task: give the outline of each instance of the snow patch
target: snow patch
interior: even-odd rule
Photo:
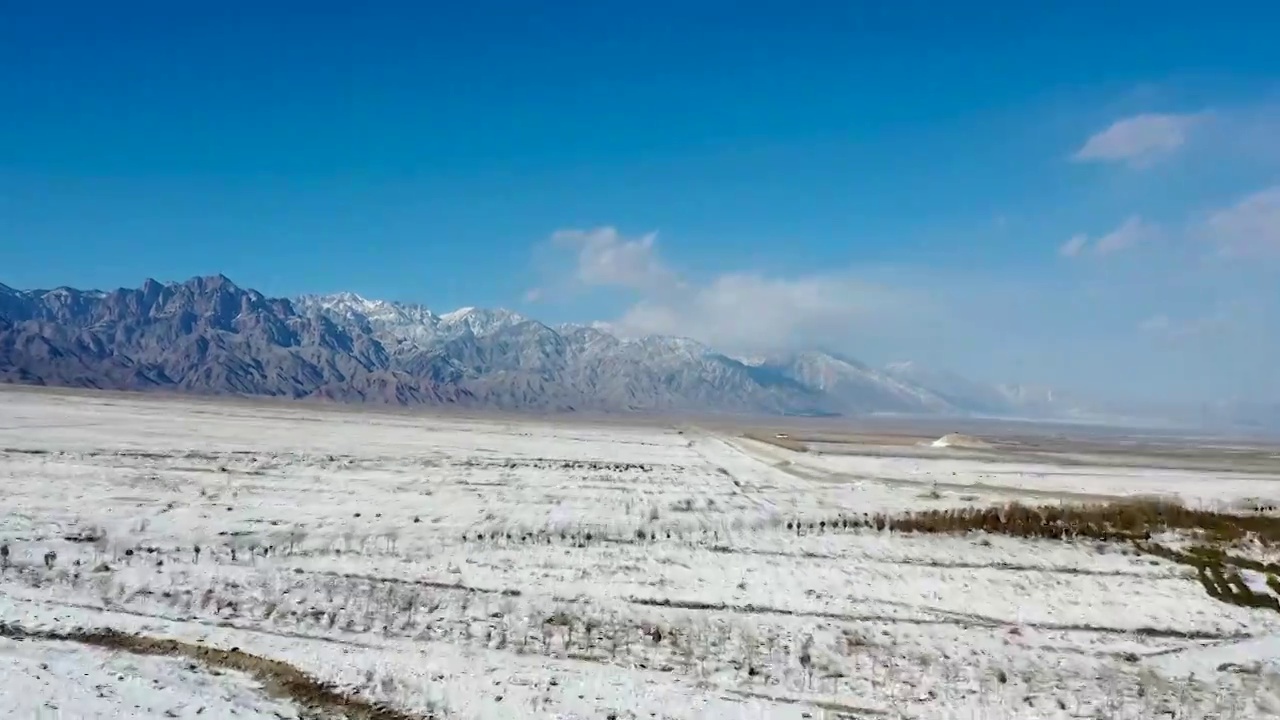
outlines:
[[[976,449],[991,448],[990,444],[975,437],[959,433],[949,433],[932,442],[930,446],[941,448],[963,448]]]

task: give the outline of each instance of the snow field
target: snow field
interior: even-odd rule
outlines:
[[[952,492],[970,492],[1007,499],[1016,497],[1077,499],[1139,497],[1159,497],[1176,499],[1190,507],[1212,510],[1229,511],[1247,501],[1268,505],[1280,505],[1280,475],[1264,475],[1242,472],[1181,470],[1079,465],[1055,466],[1041,463],[993,462],[961,458],[899,458],[864,455],[792,453],[790,459],[799,471],[833,480],[870,478],[929,486],[935,483]],[[760,450],[777,456],[779,450]],[[741,445],[754,444],[749,440],[740,440]]]
[[[0,484],[6,495],[0,537],[11,549],[0,587],[0,621],[47,628],[104,627],[233,646],[287,662],[356,693],[418,713],[444,712],[450,717],[811,717],[1064,718],[1103,712],[1108,717],[1205,717],[1209,711],[1261,718],[1280,707],[1279,669],[1261,659],[1280,632],[1280,614],[1223,604],[1207,595],[1190,569],[1113,545],[1022,540],[997,536],[909,536],[816,525],[841,515],[984,504],[990,475],[1001,475],[1001,498],[1021,487],[1051,487],[996,463],[932,468],[977,492],[935,491],[932,479],[880,461],[849,478],[832,469],[861,459],[800,454],[692,430],[481,421],[115,398],[83,399],[10,392],[0,396]],[[1093,467],[1088,476],[1114,495],[1151,490],[1142,473]],[[1177,487],[1208,496],[1221,478],[1183,473]],[[1251,672],[1205,669],[1207,653],[1232,658]],[[1268,478],[1240,477],[1236,481],[1265,488]]]
[[[298,717],[289,702],[263,696],[255,682],[239,673],[206,670],[193,663],[177,658],[135,656],[90,648],[72,642],[16,641],[0,637],[0,671],[5,683],[0,695],[0,712],[7,718],[76,718],[165,717],[172,718],[227,717],[270,720]]]

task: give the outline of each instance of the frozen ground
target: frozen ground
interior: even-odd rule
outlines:
[[[297,716],[289,703],[265,696],[255,682],[240,673],[207,670],[197,664],[177,658],[139,656],[90,648],[72,642],[16,641],[0,637],[0,713],[6,718],[36,719],[153,717],[176,718],[235,718],[275,720]]]
[[[246,652],[281,661],[343,691],[423,717],[706,718],[1253,718],[1280,714],[1280,614],[1221,603],[1207,595],[1190,569],[1113,545],[1019,540],[1002,536],[912,537],[841,528],[840,517],[932,507],[1144,494],[1176,494],[1196,504],[1275,496],[1276,478],[1262,475],[984,462],[972,459],[860,457],[802,453],[699,429],[429,418],[314,408],[0,391],[0,537],[11,553],[0,584],[0,622],[29,633],[107,628]],[[0,684],[0,707],[15,717],[58,717],[44,703],[86,709],[78,717],[108,716],[127,702],[129,717],[170,717],[191,707],[240,707],[239,717],[296,711],[243,675],[210,671],[179,658],[148,658],[61,642],[2,640],[0,663],[19,682]]]
[[[962,450],[954,456],[945,455],[897,457],[880,454],[859,454],[845,445],[836,452],[794,453],[774,445],[746,439],[739,441],[755,457],[768,460],[806,478],[844,483],[895,484],[914,487],[931,486],[944,494],[977,495],[985,502],[992,501],[1057,499],[1089,502],[1139,496],[1173,498],[1191,507],[1225,511],[1244,505],[1280,506],[1280,455],[1260,471],[1212,470],[1160,467],[1134,467],[1124,464],[1082,464],[1073,456],[1067,465],[1039,461],[1016,461],[1003,456],[996,461],[982,459]],[[931,450],[946,451],[946,446],[934,446]]]

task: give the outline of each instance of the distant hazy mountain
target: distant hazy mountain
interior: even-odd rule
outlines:
[[[812,351],[755,360],[757,367],[768,369],[804,386],[823,393],[837,406],[850,411],[920,414],[961,414],[967,412],[964,406],[950,401],[926,385],[897,377],[888,372],[874,369],[856,360],[831,353]]]
[[[989,416],[1052,419],[1102,419],[1104,414],[1099,412],[1090,404],[1047,387],[1012,384],[986,384],[970,380],[953,373],[933,368],[927,368],[913,361],[894,362],[886,367],[886,373],[908,384],[928,388],[951,407],[960,408],[971,414]]]
[[[149,280],[139,288],[102,292],[71,289],[19,291],[0,285],[0,381],[117,389],[170,389],[212,394],[262,395],[410,405],[452,403],[494,408],[741,412],[784,414],[859,413],[1049,415],[1067,411],[1051,393],[999,386],[985,386],[902,362],[881,371],[831,353],[807,352],[742,362],[688,339],[672,337],[621,338],[604,325],[551,327],[510,311],[465,308],[439,315],[422,306],[365,299],[351,293],[283,299],[240,288],[222,275],[170,284]]]

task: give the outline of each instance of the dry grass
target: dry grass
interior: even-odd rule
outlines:
[[[1280,611],[1280,563],[1267,563],[1231,554],[1229,550],[1251,544],[1264,547],[1280,546],[1280,517],[1257,514],[1236,514],[1193,509],[1171,500],[1152,498],[1137,498],[1124,502],[1033,506],[1017,503],[1000,506],[956,508],[918,511],[899,515],[875,514],[786,520],[785,528],[800,534],[867,528],[890,532],[955,535],[980,532],[1032,539],[1090,540],[1127,543],[1140,552],[1195,568],[1204,588],[1213,598],[1236,605]],[[1152,541],[1153,536],[1177,532],[1195,544],[1188,550],[1178,550]],[[1273,594],[1254,591],[1240,575],[1241,569],[1263,574]]]
[[[184,657],[215,669],[240,671],[256,679],[272,695],[287,699],[322,717],[344,718],[348,720],[424,720],[417,716],[354,697],[310,677],[290,664],[245,653],[236,648],[224,650],[166,638],[155,638],[109,630],[76,631],[64,633],[26,630],[17,626],[0,623],[0,637],[18,640],[34,640],[74,642],[89,646],[141,655]]]
[[[1280,518],[1261,515],[1240,515],[1192,509],[1168,500],[1142,499],[1128,502],[1071,506],[1029,506],[1015,503],[999,507],[923,511],[895,517],[876,515],[866,521],[877,529],[913,533],[954,534],[979,531],[1025,538],[1082,539],[1129,542],[1136,550],[1194,568],[1207,593],[1218,600],[1245,607],[1266,608],[1280,613],[1280,565],[1231,555],[1226,549],[1247,540],[1267,546],[1280,542]],[[1151,541],[1151,536],[1176,530],[1194,537],[1198,544],[1183,552]],[[1253,591],[1240,574],[1241,568],[1266,574],[1268,587],[1277,594]]]
[[[1154,543],[1134,543],[1141,551],[1195,568],[1200,582],[1209,595],[1221,601],[1247,607],[1263,608],[1280,612],[1280,596],[1267,593],[1257,593],[1245,582],[1238,569],[1244,567],[1265,572],[1276,572],[1280,568],[1250,560],[1231,556],[1220,549],[1203,546],[1195,547],[1188,551],[1181,551]],[[1274,574],[1268,574],[1267,583],[1273,592],[1280,593],[1280,582]]]
[[[1241,515],[1193,509],[1169,500],[1140,499],[1126,502],[1067,505],[1032,506],[1016,503],[996,507],[929,510],[897,516],[874,515],[866,521],[872,526],[901,532],[952,533],[983,531],[1019,537],[1068,538],[1086,538],[1100,540],[1149,540],[1151,535],[1171,531],[1186,531],[1205,542],[1229,544],[1251,539],[1266,545],[1280,544],[1280,518],[1261,515]]]

